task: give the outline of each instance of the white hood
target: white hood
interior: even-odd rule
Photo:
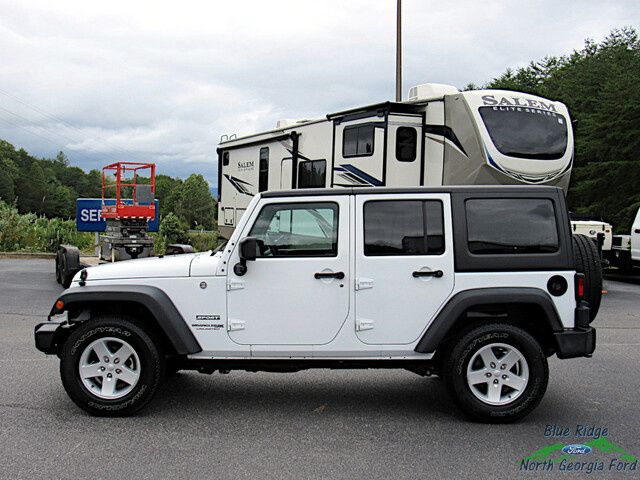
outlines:
[[[171,277],[188,277],[190,273],[191,262],[197,257],[203,255],[210,255],[210,252],[203,252],[203,253],[172,255],[161,257],[154,257],[123,261],[114,263],[103,264],[93,267],[87,268],[87,282],[98,280]],[[79,272],[74,278],[74,282],[79,281]]]

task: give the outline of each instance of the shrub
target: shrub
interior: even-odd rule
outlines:
[[[51,219],[31,213],[21,215],[15,206],[0,201],[0,251],[20,251],[47,252],[55,252],[60,244],[72,244],[83,250],[90,249],[94,242],[92,233],[78,232],[74,221],[55,218]]]
[[[216,248],[219,244],[218,231],[190,231],[188,234],[189,242],[194,248],[197,251],[203,251],[212,250]]]
[[[160,235],[163,236],[167,243],[187,243],[188,241],[187,231],[188,227],[184,221],[183,221],[173,213],[169,213],[161,219],[159,231]]]

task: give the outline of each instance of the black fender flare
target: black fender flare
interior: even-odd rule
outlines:
[[[541,321],[546,321],[551,331],[555,332],[562,331],[564,328],[554,304],[549,294],[542,289],[527,287],[496,287],[465,290],[454,295],[439,312],[429,326],[416,346],[414,350],[420,353],[430,353],[435,351],[441,342],[454,326],[456,322],[464,312],[472,307],[501,304],[534,304],[540,307],[545,314]]]
[[[93,286],[75,287],[64,291],[58,299],[64,301],[64,310],[73,309],[74,306],[87,306],[91,309],[91,304],[104,303],[130,302],[144,306],[153,316],[178,355],[194,354],[202,351],[202,349],[182,316],[167,294],[159,288],[147,285],[108,285],[104,286]],[[62,313],[54,305],[49,315],[54,315]]]

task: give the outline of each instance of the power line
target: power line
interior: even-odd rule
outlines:
[[[12,94],[0,89],[0,94],[1,94],[31,109],[44,117],[59,123],[67,127],[68,128],[84,134],[84,132],[79,128],[67,122],[61,118],[42,109]],[[146,162],[148,160],[139,157],[134,153],[109,144],[97,138],[93,138],[93,140],[110,150],[120,153],[121,155],[125,155],[134,160],[142,162]],[[77,143],[77,141],[69,139],[70,142]],[[115,157],[109,157],[118,160],[122,160]],[[62,136],[64,135],[53,133]]]
[[[46,139],[55,145],[61,150],[65,147],[62,145],[58,142],[54,141],[49,138],[30,130],[23,126],[7,121],[9,120],[4,119],[5,123],[13,127],[21,128],[21,129],[30,133]],[[76,141],[64,135],[52,130],[42,126],[33,126],[33,125],[29,128],[37,128],[41,129],[55,137],[59,137],[64,139],[68,142],[75,143]],[[31,123],[29,119],[12,111],[0,106],[0,110],[2,110],[11,115],[22,120],[27,123]],[[109,161],[118,161],[118,157],[106,156]]]

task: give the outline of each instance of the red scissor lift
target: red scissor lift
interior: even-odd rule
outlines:
[[[106,221],[106,231],[98,236],[100,263],[154,256],[153,238],[148,235],[149,223],[156,216],[155,195],[155,163],[118,162],[102,167],[101,215]],[[91,266],[80,261],[80,249],[72,245],[60,245],[55,257],[56,280],[67,289],[76,273]],[[171,244],[166,246],[166,255],[193,253],[192,245]]]
[[[105,233],[100,237],[100,256],[102,260],[113,261],[135,258],[153,256],[153,239],[148,236],[148,222],[155,217],[155,164],[149,163],[125,162],[118,162],[102,167],[102,216],[107,222]],[[139,183],[140,179],[144,179],[143,183]],[[112,177],[115,181],[111,182]]]

